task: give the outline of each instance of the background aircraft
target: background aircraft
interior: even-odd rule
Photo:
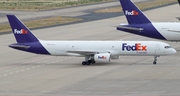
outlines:
[[[40,54],[58,56],[74,56],[85,57],[85,61],[82,62],[82,65],[88,65],[92,63],[99,62],[110,62],[111,59],[119,59],[119,56],[122,55],[144,56],[154,56],[154,62],[152,63],[156,64],[157,58],[159,56],[175,54],[176,50],[172,48],[171,47],[170,45],[162,42],[152,41],[50,41],[40,40],[35,37],[32,33],[16,16],[12,15],[7,15],[12,31],[16,39],[17,43],[15,43],[8,46],[10,47],[19,50],[33,53]]]
[[[180,17],[175,17],[179,20],[180,20]],[[180,4],[180,0],[178,0],[179,6]]]
[[[180,41],[180,23],[176,23],[162,22],[152,22],[136,7],[132,1],[128,0],[119,0],[120,2],[125,15],[128,22],[128,24],[121,24],[117,27],[117,31],[118,30],[122,31],[139,35],[148,37],[153,38],[164,40],[173,41]]]

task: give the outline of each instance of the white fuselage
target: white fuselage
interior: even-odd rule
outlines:
[[[152,41],[43,41],[41,40],[40,42],[43,46],[51,55],[60,56],[84,56],[91,53],[93,54],[100,53],[109,53],[113,56],[120,55],[126,55],[143,56],[155,56],[168,55],[176,53],[176,50],[172,48],[165,48],[165,46],[169,46],[171,45],[162,42]]]
[[[180,23],[175,23],[171,22],[173,23],[167,22],[158,22],[160,23],[155,22],[157,23],[152,23],[152,24],[161,35],[167,39],[165,40],[172,41],[180,41]]]

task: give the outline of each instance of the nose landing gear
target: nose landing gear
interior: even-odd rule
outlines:
[[[154,56],[154,59],[153,64],[157,64],[157,57],[160,57],[158,56]]]

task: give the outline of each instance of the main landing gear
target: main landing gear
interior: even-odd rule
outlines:
[[[153,64],[157,64],[157,57],[160,57],[158,56],[154,56],[154,59]]]
[[[87,65],[94,64],[96,62],[93,60],[87,60],[89,61],[84,61],[83,60],[82,65]]]
[[[92,56],[85,56],[85,61],[82,62],[82,65],[87,65],[94,64],[96,62],[90,57]]]

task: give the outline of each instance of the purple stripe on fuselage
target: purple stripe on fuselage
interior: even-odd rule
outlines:
[[[117,26],[117,30],[123,31],[135,34],[148,37],[153,38],[164,40],[165,40],[167,39],[163,37],[151,23],[146,23],[148,24],[136,24],[124,25],[122,26],[128,27],[139,28],[143,28],[143,30],[141,31],[132,30],[128,29],[118,28]]]

